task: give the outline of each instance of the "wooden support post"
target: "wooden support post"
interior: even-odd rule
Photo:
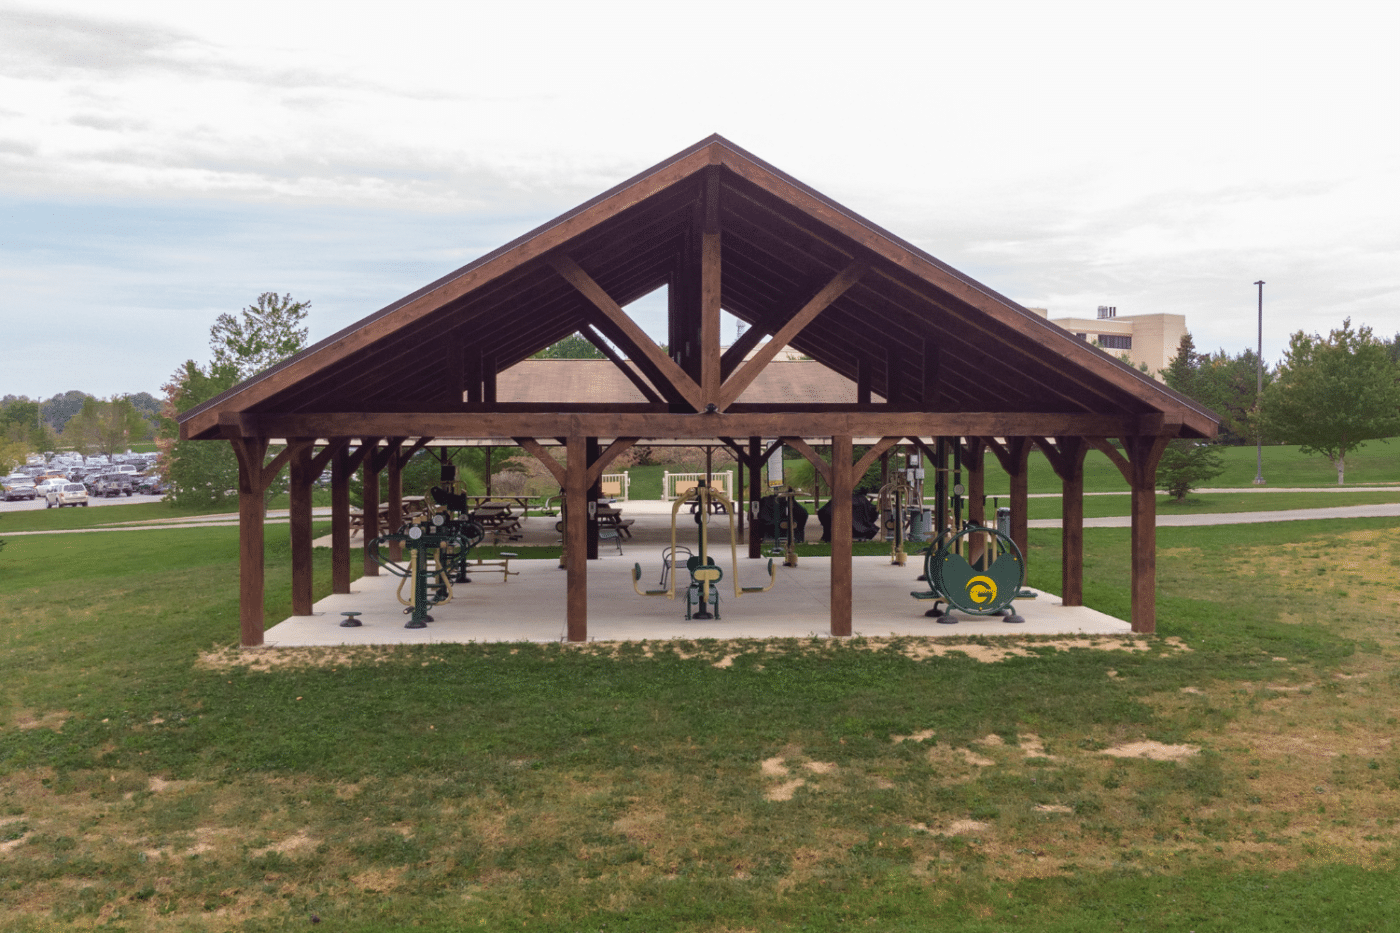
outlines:
[[[1005,446],[992,437],[987,439],[988,445],[1010,478],[1011,537],[1024,556],[1028,550],[1028,457],[1032,444],[1029,438],[1023,437],[1008,438]]]
[[[1122,439],[1123,449],[1121,453],[1102,438],[1085,438],[1087,444],[1101,451],[1118,468],[1130,485],[1131,495],[1131,554],[1132,568],[1131,591],[1131,626],[1133,632],[1147,634],[1155,633],[1155,556],[1156,476],[1158,464],[1168,444],[1180,428],[1179,424],[1167,425],[1164,434],[1126,437]]]
[[[750,501],[759,501],[766,491],[762,485],[762,476],[763,462],[761,437],[749,437],[748,460]],[[752,559],[762,558],[762,541],[757,522],[752,520],[751,512],[748,540],[748,556]]]
[[[703,403],[726,407],[721,398],[722,373],[720,341],[721,297],[721,228],[719,214],[720,185],[718,171],[711,170],[707,176],[700,248],[698,349],[700,382]]]
[[[1028,457],[1031,445],[1026,438],[1011,438],[1008,442],[1013,458],[1014,466],[1010,471],[1011,537],[1023,555],[1028,555],[1028,510],[1029,482]]]
[[[363,576],[378,577],[380,570],[379,565],[372,556],[370,542],[380,535],[379,518],[380,496],[379,474],[382,462],[377,446],[379,438],[364,438],[364,444],[369,448],[363,461],[362,470],[363,485],[362,489],[363,537]]]
[[[332,513],[332,592],[336,594],[348,594],[350,590],[350,571],[349,480],[354,468],[351,464],[348,448],[343,448],[334,455],[332,462],[331,503]]]
[[[566,532],[564,546],[567,563],[566,625],[568,642],[583,642],[587,640],[587,579],[588,523],[584,520],[587,516],[588,487],[587,482],[588,467],[585,440],[582,436],[569,436],[567,443],[567,461],[565,483],[565,502],[569,517],[565,524]]]
[[[736,534],[742,537],[745,532],[745,527],[748,510],[745,503],[746,481],[744,463],[742,459],[736,456],[736,491],[733,499],[737,513],[737,529]]]
[[[391,438],[388,443],[386,464],[387,480],[387,527],[384,533],[397,533],[404,523],[402,473],[403,464],[399,455],[405,438]],[[398,542],[392,542],[389,549],[390,560],[398,561],[402,559],[402,545]]]
[[[986,527],[985,478],[985,441],[978,437],[968,437],[964,466],[967,472],[967,518],[969,522]],[[983,535],[974,535],[969,538],[969,548],[968,561],[975,561],[983,555],[986,542]]]
[[[1083,508],[1084,488],[1083,460],[1088,448],[1081,443],[1071,474],[1062,478],[1062,604],[1066,606],[1083,606],[1084,534],[1083,529],[1084,512]]]
[[[852,634],[853,582],[852,547],[852,500],[854,479],[853,442],[850,436],[832,437],[831,472],[832,485],[831,532],[831,636],[848,636]]]
[[[292,616],[308,616],[312,614],[314,582],[312,560],[312,520],[311,487],[316,475],[312,467],[312,450],[314,439],[292,439],[288,446],[293,450],[290,458],[289,515],[292,576]]]
[[[587,559],[596,560],[599,556],[599,543],[598,539],[599,525],[596,514],[592,515],[586,510],[576,513],[571,510],[570,515],[578,514],[586,518],[587,536]],[[586,440],[585,445],[587,463],[590,467],[598,461],[601,452],[598,438],[589,436]],[[596,503],[601,496],[601,476],[589,483],[587,487],[588,502]]]
[[[268,444],[267,438],[230,438],[239,466],[238,491],[239,498],[240,644],[244,647],[263,646],[265,569],[264,565],[265,519],[263,464]]]
[[[1131,463],[1132,506],[1131,514],[1132,582],[1131,602],[1132,608],[1131,628],[1134,633],[1149,634],[1155,633],[1156,481],[1157,467],[1171,437],[1166,435],[1122,439]]]

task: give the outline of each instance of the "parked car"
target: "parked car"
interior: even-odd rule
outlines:
[[[26,499],[33,500],[38,496],[33,481],[27,476],[20,475],[7,477],[3,482],[4,500],[8,502],[19,499]]]
[[[157,474],[153,474],[140,477],[136,486],[136,491],[143,494],[154,495],[163,495],[165,491],[165,487],[161,477]]]
[[[120,473],[105,473],[98,476],[92,487],[92,494],[106,498],[121,495],[131,496],[135,492],[131,475]]]
[[[51,487],[46,494],[46,508],[69,506],[74,507],[80,506],[87,507],[89,503],[87,491],[81,483],[68,482],[56,487]]]
[[[39,497],[45,497],[50,490],[55,487],[60,487],[69,483],[69,481],[66,477],[56,476],[50,476],[39,480],[36,484],[36,495]]]

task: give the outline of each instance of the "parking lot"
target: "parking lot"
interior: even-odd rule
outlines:
[[[123,495],[109,498],[105,498],[97,496],[89,496],[89,505],[93,507],[99,506],[158,501],[162,496],[136,493],[129,497]],[[34,500],[18,500],[7,502],[0,500],[0,514],[37,509],[42,510],[47,506],[42,497]]]

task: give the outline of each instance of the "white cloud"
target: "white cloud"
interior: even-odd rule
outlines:
[[[1253,345],[1254,280],[1266,279],[1266,354],[1276,357],[1291,329],[1327,330],[1348,313],[1384,333],[1400,330],[1400,248],[1393,216],[1400,201],[1400,145],[1387,124],[1398,70],[1389,49],[1396,14],[1378,5],[1344,0],[1322,11],[1197,0],[1164,7],[1088,1],[950,6],[891,2],[861,6],[720,2],[701,9],[641,3],[449,4],[407,0],[390,8],[316,3],[45,0],[0,6],[0,193],[31,209],[128,217],[126,229],[98,237],[75,221],[60,251],[29,253],[25,237],[7,236],[1,271],[20,276],[6,301],[26,314],[55,303],[77,316],[105,308],[151,322],[152,357],[200,355],[207,322],[189,323],[274,288],[310,298],[328,333],[715,131],[1008,296],[1064,316],[1115,303],[1121,312],[1184,311],[1201,347]],[[10,380],[46,378],[7,365]],[[163,332],[186,334],[161,352]],[[3,391],[49,391],[15,382]],[[93,345],[93,372],[108,345]]]

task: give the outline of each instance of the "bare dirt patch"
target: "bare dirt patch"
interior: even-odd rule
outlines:
[[[59,731],[72,715],[68,710],[55,710],[40,715],[28,710],[20,710],[15,714],[13,725],[17,728],[23,730],[37,729],[41,728]]]
[[[806,782],[801,779],[793,779],[770,788],[765,793],[765,798],[771,801],[784,801],[791,800],[797,789],[803,786]]]
[[[760,766],[761,773],[766,776],[779,777],[788,775],[789,771],[785,764],[783,756],[777,756],[763,761]]]
[[[1121,745],[1102,750],[1102,754],[1120,758],[1140,758],[1161,761],[1176,761],[1191,757],[1201,752],[1198,747],[1189,745],[1169,745],[1153,741],[1141,741]]]
[[[978,755],[969,749],[959,749],[963,759],[967,764],[979,767],[988,767],[996,764],[995,760]]]

